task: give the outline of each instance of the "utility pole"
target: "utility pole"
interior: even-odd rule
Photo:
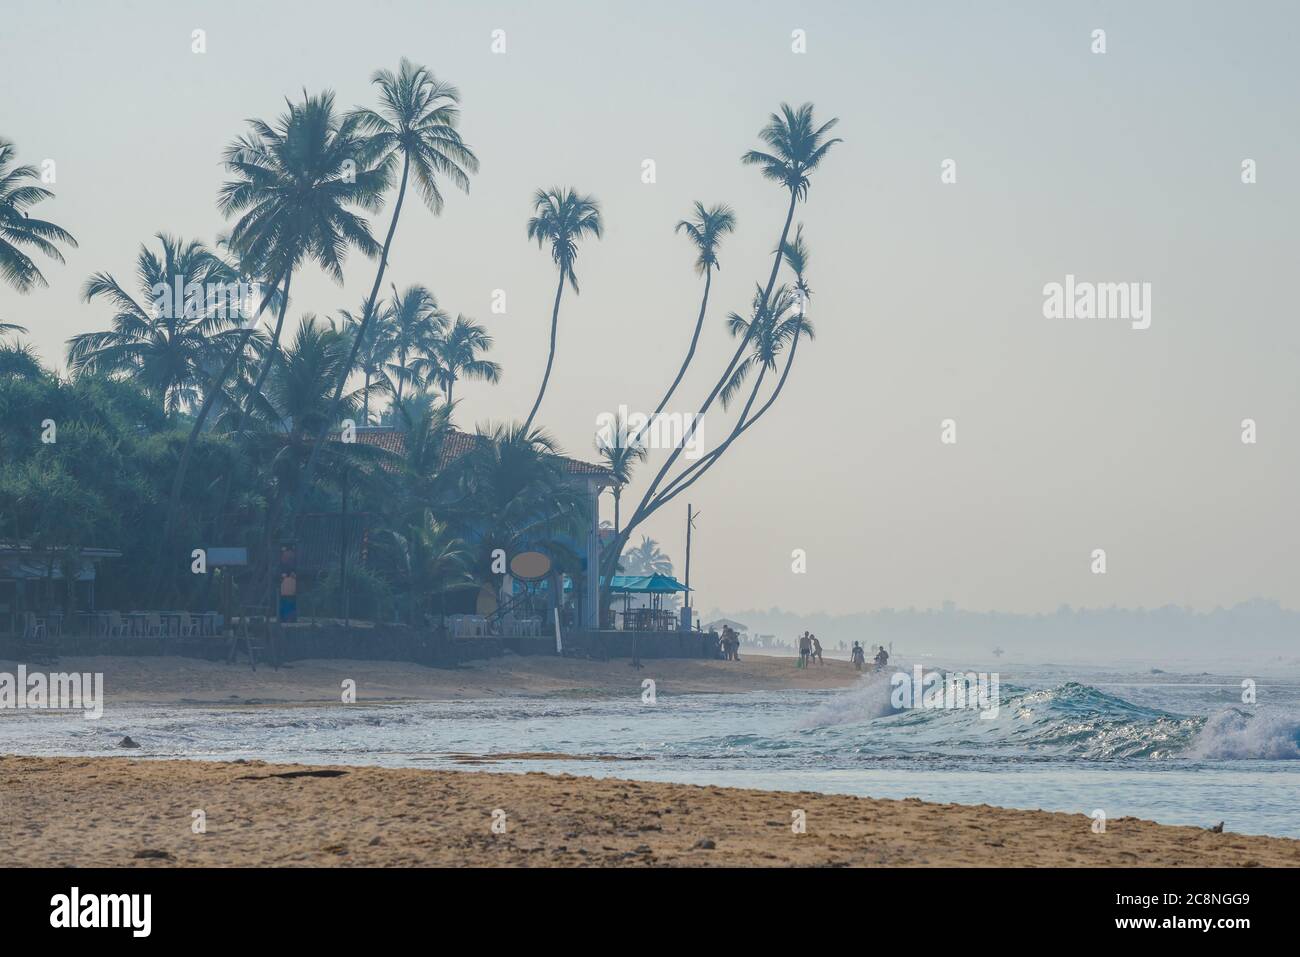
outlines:
[[[692,532],[694,521],[700,513],[693,513],[693,506],[688,503],[688,512],[686,532],[685,583],[688,589],[685,595],[686,607],[691,608],[690,575]]]

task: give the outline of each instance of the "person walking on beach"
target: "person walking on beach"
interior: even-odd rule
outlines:
[[[811,651],[810,660],[815,659],[819,665],[824,664],[822,656],[822,647],[815,635],[810,635]]]
[[[851,655],[851,659],[856,671],[861,671],[865,663],[865,651],[860,642],[854,641]]]
[[[808,664],[811,653],[811,642],[809,632],[805,631],[799,639],[799,648],[800,658],[799,667],[806,668]]]

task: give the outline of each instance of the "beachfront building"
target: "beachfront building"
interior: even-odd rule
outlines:
[[[563,576],[556,576],[548,591],[547,601],[553,606],[563,604],[565,594],[571,596],[574,626],[593,631],[598,629],[600,599],[598,577],[600,549],[599,498],[601,491],[614,485],[614,476],[603,466],[564,456],[557,456],[565,477],[586,505],[581,514],[579,531],[572,540],[566,539],[557,543],[560,547],[580,557],[582,574],[563,581]],[[451,427],[443,439],[437,469],[445,469],[467,454],[492,440],[488,436],[466,433]],[[405,433],[400,429],[379,426],[356,428],[356,443],[374,446],[404,458],[407,454]]]

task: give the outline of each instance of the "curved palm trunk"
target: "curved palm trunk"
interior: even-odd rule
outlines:
[[[311,485],[318,456],[330,429],[330,425],[336,421],[350,370],[354,367],[359,350],[372,317],[403,203],[409,176],[409,156],[404,155],[403,168],[398,194],[390,224],[381,253],[376,275],[360,326],[346,362],[342,367],[324,426],[314,440],[304,471],[302,487],[297,497],[299,505]]]
[[[652,419],[663,410],[683,378],[695,353],[698,341],[700,336],[709,298],[713,267],[709,266],[706,272],[706,281],[696,325],[688,351],[676,377],[661,400],[654,413]]]
[[[532,423],[541,403],[546,390],[556,351],[558,323],[558,314],[565,280],[564,270],[561,268],[553,309],[550,340],[550,349],[544,375],[538,395],[523,427],[523,434],[527,436]]]
[[[170,541],[184,480],[193,449],[221,389],[248,343],[257,323],[252,322],[244,332],[219,374],[210,387],[189,434],[174,476],[165,516],[163,532],[158,542],[150,578],[149,594],[156,592],[161,572],[163,555]],[[292,273],[288,272],[284,277],[282,312],[287,306]]]
[[[612,573],[622,549],[633,530],[660,505],[653,500],[658,487],[679,456],[694,432],[696,425],[708,410],[741,359],[750,337],[748,333],[740,342],[730,362],[706,399],[692,422],[682,443],[675,448],[647,490],[625,529],[612,541],[609,553],[602,562],[602,572],[608,580]],[[775,286],[783,256],[783,252],[798,200],[798,195],[792,188],[787,213],[776,249],[773,265],[760,304],[760,309],[765,311]]]

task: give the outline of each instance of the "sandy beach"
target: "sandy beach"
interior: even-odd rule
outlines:
[[[529,774],[365,768],[311,768],[260,763],[0,757],[0,825],[11,864],[19,866],[433,866],[1184,866],[1239,867],[1300,865],[1300,840],[1227,834],[1125,818],[1109,821],[1105,834],[1094,834],[1088,816],[942,804]],[[795,811],[803,811],[806,833],[792,832]],[[203,812],[205,833],[193,833],[196,811]]]
[[[738,662],[698,659],[645,659],[641,670],[632,669],[626,660],[596,661],[553,657],[511,655],[469,663],[454,669],[432,668],[405,662],[338,660],[300,660],[275,669],[262,664],[253,672],[246,663],[229,664],[182,657],[66,656],[44,670],[103,674],[106,703],[223,705],[272,704],[339,704],[343,681],[355,681],[357,703],[495,698],[510,695],[591,697],[640,694],[643,680],[654,679],[657,694],[718,693],[843,687],[852,684],[859,675],[848,662],[831,660],[805,670],[796,667],[794,658],[748,655]],[[15,672],[18,662],[0,660],[0,671]]]

